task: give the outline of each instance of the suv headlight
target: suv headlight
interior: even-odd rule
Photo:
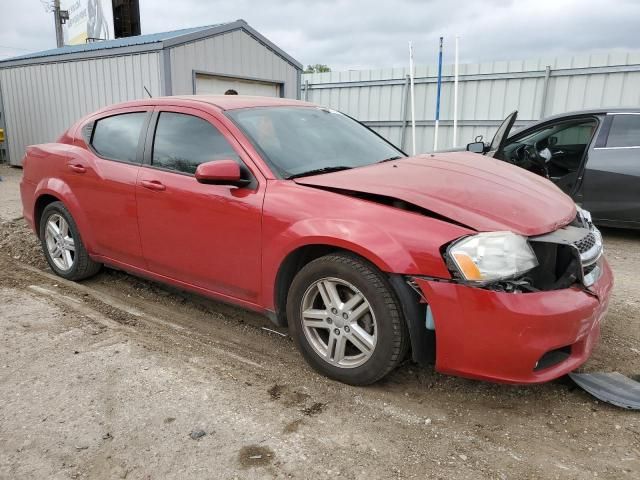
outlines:
[[[538,261],[526,238],[510,231],[481,233],[460,239],[449,246],[446,252],[456,268],[465,280],[482,283],[515,277],[532,269],[538,265]]]

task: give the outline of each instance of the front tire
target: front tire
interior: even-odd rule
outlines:
[[[385,275],[368,262],[354,255],[341,253],[327,255],[312,261],[301,269],[292,282],[287,299],[287,314],[290,332],[299,349],[309,364],[322,374],[345,383],[355,385],[368,385],[381,379],[396,367],[405,356],[408,349],[408,334],[400,305]]]
[[[77,226],[73,218],[63,203],[56,200],[45,207],[40,222],[40,237],[43,250],[48,263],[53,271],[59,276],[68,280],[77,281],[94,275],[101,269],[101,264],[93,261],[89,256],[80,236]]]

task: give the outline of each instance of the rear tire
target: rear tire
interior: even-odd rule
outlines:
[[[394,369],[405,357],[409,344],[409,337],[401,307],[392,288],[383,273],[367,261],[351,254],[329,254],[310,262],[299,271],[290,287],[287,300],[287,315],[290,332],[297,346],[309,364],[319,372],[333,379],[352,385],[367,385],[378,381]]]
[[[82,241],[75,221],[63,203],[56,200],[45,207],[40,220],[40,238],[45,257],[52,270],[59,276],[68,280],[76,281],[84,279],[94,275],[101,269],[102,264],[92,261]]]

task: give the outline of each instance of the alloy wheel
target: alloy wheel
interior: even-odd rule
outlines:
[[[368,300],[355,286],[344,280],[336,278],[321,278],[307,288],[302,300],[301,315],[304,334],[314,350],[323,360],[332,365],[344,368],[353,368],[364,364],[373,354],[377,341],[377,327],[374,313]]]
[[[75,258],[75,243],[68,222],[60,214],[52,214],[47,220],[45,232],[45,239],[48,253],[52,261],[58,269],[65,272],[70,270],[73,266]]]

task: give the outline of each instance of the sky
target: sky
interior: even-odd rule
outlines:
[[[640,49],[640,0],[303,0],[224,0],[140,0],[142,33],[151,33],[242,19],[305,65],[319,63],[328,65],[334,70],[341,70],[406,66],[408,61],[408,41],[413,41],[416,64],[433,64],[437,62],[438,37],[444,36],[445,63],[452,63],[455,35],[460,37],[460,60],[464,63],[498,60],[519,60],[539,57]],[[0,59],[55,47],[53,14],[46,11],[41,0],[0,0],[3,5],[0,17]]]

